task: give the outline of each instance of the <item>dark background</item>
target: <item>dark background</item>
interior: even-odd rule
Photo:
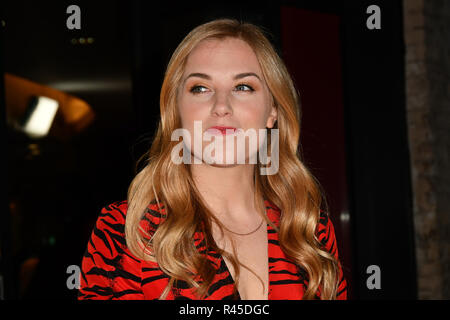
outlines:
[[[6,125],[3,77],[0,81],[3,136],[2,145],[7,163],[3,171],[7,193],[3,195],[1,223],[1,270],[4,286],[4,299],[75,299],[77,290],[67,290],[67,266],[80,264],[91,230],[101,208],[114,201],[126,199],[127,188],[134,175],[136,161],[149,147],[159,116],[159,93],[165,68],[172,52],[187,33],[198,25],[216,18],[230,17],[258,24],[268,31],[269,37],[286,63],[300,91],[302,107],[301,139],[303,159],[324,187],[330,207],[330,213],[336,229],[339,251],[349,285],[349,297],[353,299],[413,299],[417,297],[412,220],[411,189],[405,110],[404,54],[401,1],[233,1],[206,3],[158,3],[147,1],[112,1],[104,2],[72,1],[6,1],[1,4],[3,21],[0,62],[4,71],[66,92],[87,101],[96,114],[95,122],[83,132],[65,143],[52,136],[35,142]],[[380,6],[382,13],[382,30],[368,30],[366,8],[373,4]],[[75,3],[81,8],[81,30],[68,30],[66,8]],[[366,268],[377,264],[381,270],[381,290],[368,290]],[[71,39],[94,37],[93,44],[72,44]],[[29,146],[38,144],[38,154]]]

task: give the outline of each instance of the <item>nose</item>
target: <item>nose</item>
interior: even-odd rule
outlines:
[[[232,108],[229,99],[229,97],[226,92],[217,92],[215,95],[215,99],[212,107],[211,114],[214,116],[223,117],[228,115],[232,115]]]

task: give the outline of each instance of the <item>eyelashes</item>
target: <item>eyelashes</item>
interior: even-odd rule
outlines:
[[[196,86],[190,87],[192,88],[188,91],[194,94],[197,94],[202,93],[207,91],[202,89],[206,89],[206,87],[202,86],[194,85]]]
[[[234,90],[237,91],[249,92],[253,92],[255,91],[252,86],[251,86],[247,84],[239,84],[235,86]],[[207,92],[207,88],[204,86],[198,85],[194,85],[188,90],[193,94],[200,94],[206,92]]]
[[[253,92],[254,90],[250,85],[244,84],[238,84],[235,88],[241,87],[241,88],[245,87],[249,89],[247,90],[237,90],[240,91],[249,91]]]

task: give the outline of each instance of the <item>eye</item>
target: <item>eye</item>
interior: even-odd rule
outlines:
[[[244,84],[239,84],[235,87],[236,91],[254,91],[254,90],[251,86]]]
[[[189,90],[191,93],[196,94],[203,93],[207,91],[207,88],[203,86],[200,86],[196,85],[194,86]]]

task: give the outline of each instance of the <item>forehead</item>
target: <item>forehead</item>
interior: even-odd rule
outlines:
[[[256,55],[251,47],[244,40],[233,38],[226,38],[224,39],[210,39],[201,41],[192,51],[188,56],[185,69],[185,73],[193,71],[198,72],[213,73],[216,71],[222,73],[236,73],[244,71],[249,72],[253,72],[261,74],[260,66]]]

